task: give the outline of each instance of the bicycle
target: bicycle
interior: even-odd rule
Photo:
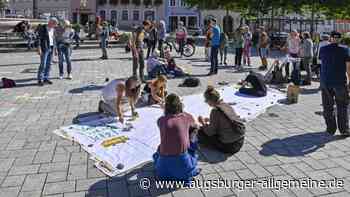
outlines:
[[[183,55],[186,57],[190,57],[194,55],[196,50],[196,45],[195,47],[194,40],[192,39],[187,39],[184,46]],[[180,49],[179,44],[175,41],[165,41],[163,45],[164,50],[165,49],[169,48],[169,49],[171,53],[174,48],[177,53],[180,53]]]

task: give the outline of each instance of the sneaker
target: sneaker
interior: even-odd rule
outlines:
[[[100,113],[104,113],[104,111],[102,107],[103,103],[103,101],[100,101],[98,105],[98,112]]]
[[[68,75],[67,79],[72,80],[73,78],[71,74],[68,74]]]
[[[326,132],[331,135],[333,136],[336,132],[336,129],[333,129],[327,128]]]
[[[61,81],[63,79],[63,75],[60,75],[59,78]]]
[[[51,85],[53,84],[53,82],[47,79],[43,81],[45,82],[44,83]]]

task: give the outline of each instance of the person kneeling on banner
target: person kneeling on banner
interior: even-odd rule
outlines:
[[[139,99],[136,105],[136,107],[142,107],[150,105],[158,104],[162,107],[164,106],[165,98],[167,93],[166,88],[167,83],[167,79],[164,75],[160,75],[154,80],[148,81],[143,89],[141,99]]]
[[[241,81],[242,86],[239,90],[240,94],[244,94],[257,97],[263,97],[267,95],[267,89],[266,85],[264,81],[264,76],[259,73],[251,72],[250,73],[242,83]],[[246,87],[249,85],[251,87]]]
[[[209,106],[213,108],[210,114],[210,118],[204,118],[201,116],[198,117],[198,121],[202,126],[198,132],[198,139],[200,144],[209,145],[220,151],[220,152],[232,154],[238,153],[243,145],[244,141],[245,127],[243,123],[241,123],[239,116],[235,112],[231,106],[223,101],[220,97],[220,93],[211,86],[208,87],[204,94],[205,101]]]
[[[164,115],[158,119],[158,125],[160,132],[160,144],[157,151],[153,156],[156,174],[160,180],[184,181],[188,185],[192,179],[200,173],[200,169],[197,168],[197,157],[196,153],[197,147],[197,142],[195,135],[196,131],[195,131],[198,126],[195,122],[194,118],[190,114],[183,112],[183,104],[181,101],[180,97],[174,94],[171,94],[165,98],[165,104]]]
[[[109,83],[103,88],[102,92],[102,96],[103,100],[100,100],[98,110],[102,113],[106,113],[114,116],[118,116],[120,122],[124,123],[124,112],[129,109],[123,107],[123,105],[129,104],[134,118],[138,116],[137,112],[135,110],[135,104],[137,101],[140,93],[141,85],[136,77],[129,77],[126,81],[120,80],[114,80]]]
[[[160,55],[158,50],[155,50],[151,56],[147,59],[147,67],[148,77],[151,78],[156,78],[158,74],[159,75],[166,75],[167,73],[167,66],[165,60],[163,62],[163,59],[159,58]]]

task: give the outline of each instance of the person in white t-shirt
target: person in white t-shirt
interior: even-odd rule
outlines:
[[[132,113],[133,118],[139,116],[135,110],[135,105],[139,97],[140,93],[141,85],[136,77],[130,77],[125,81],[116,79],[108,83],[102,90],[102,98],[104,99],[99,102],[99,112],[118,116],[120,122],[124,123],[124,112],[128,109],[124,109],[123,106],[127,103],[129,103]]]

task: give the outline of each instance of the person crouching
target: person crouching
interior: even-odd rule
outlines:
[[[190,114],[183,112],[183,105],[179,96],[171,94],[165,98],[165,104],[164,115],[158,119],[158,125],[160,132],[160,144],[157,151],[153,156],[154,163],[156,174],[160,180],[184,181],[185,183],[189,184],[192,179],[200,173],[200,169],[197,168],[197,158],[196,153],[197,145],[195,140],[191,140],[191,136],[190,131],[197,126],[194,119]]]
[[[204,118],[201,116],[198,117],[198,121],[202,126],[198,132],[198,140],[200,144],[205,144],[213,147],[221,152],[225,153],[234,154],[240,150],[243,145],[244,141],[245,128],[244,124],[240,122],[240,119],[231,106],[223,101],[220,97],[219,92],[215,90],[213,86],[208,86],[208,87],[204,94],[205,101],[209,106],[213,108],[210,114],[210,118]]]
[[[140,93],[141,85],[138,81],[136,77],[129,77],[126,81],[120,80],[114,80],[107,84],[102,91],[102,98],[104,99],[99,102],[99,112],[118,116],[120,122],[124,123],[124,112],[127,111],[123,109],[123,105],[129,103],[132,113],[133,118],[139,116],[135,110],[135,104],[137,101]]]
[[[160,53],[158,50],[155,50],[151,56],[147,59],[147,67],[148,77],[151,78],[156,78],[157,75],[166,75],[167,73],[166,67],[166,63],[164,59],[164,62],[160,57],[159,59]]]

